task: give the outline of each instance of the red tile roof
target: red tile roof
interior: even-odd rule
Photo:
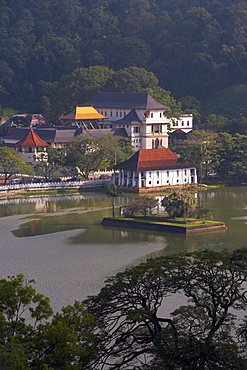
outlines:
[[[186,161],[183,163],[179,161],[179,156],[178,156],[168,148],[159,148],[157,149],[144,149],[137,152],[128,160],[115,166],[115,169],[129,170],[136,171],[160,170],[165,169],[176,169],[181,168],[196,167],[196,165],[190,162]]]
[[[49,146],[49,144],[40,138],[36,132],[31,129],[30,130],[24,138],[16,143],[15,146],[20,147],[18,146],[39,147]]]

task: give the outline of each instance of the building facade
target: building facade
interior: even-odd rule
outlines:
[[[195,184],[197,183],[197,166],[189,161],[182,162],[178,156],[168,148],[159,148],[155,149],[139,150],[128,160],[115,166],[114,170],[119,172],[115,175],[115,182],[119,185],[123,187],[140,189],[145,188],[155,188],[175,186],[185,186]]]
[[[131,141],[135,151],[142,149],[153,149],[161,146],[167,148],[168,146],[168,133],[178,128],[182,128],[186,133],[192,130],[193,119],[192,115],[184,115],[178,120],[168,119],[164,113],[171,108],[159,103],[151,96],[147,93],[135,93],[101,92],[96,94],[94,98],[84,104],[84,106],[92,105],[101,114],[108,117],[107,122],[103,120],[100,124],[105,126],[125,129],[127,136]]]

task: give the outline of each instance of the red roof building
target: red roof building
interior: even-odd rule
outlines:
[[[196,172],[197,166],[189,161],[181,161],[179,156],[167,148],[158,148],[156,149],[152,149],[140,150],[133,155],[130,159],[122,163],[116,165],[114,169],[119,171],[118,184],[124,187],[130,187],[138,189],[143,188],[154,188],[168,186],[182,186],[197,183],[197,174]]]
[[[49,146],[49,144],[40,138],[36,132],[32,129],[30,129],[30,130],[24,138],[16,143],[15,146],[18,147],[44,147]]]
[[[43,161],[47,161],[47,156],[46,149],[49,145],[46,141],[42,140],[36,132],[32,129],[30,129],[26,135],[19,141],[15,143],[15,146],[17,150],[21,152],[22,160],[26,162],[33,163],[41,160]]]

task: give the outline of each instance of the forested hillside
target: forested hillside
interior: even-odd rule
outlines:
[[[129,76],[125,69],[131,67],[137,67],[153,73],[158,80],[157,84],[177,99],[191,96],[197,99],[184,100],[189,108],[194,108],[192,101],[203,101],[224,88],[245,84],[247,73],[247,2],[242,0],[88,0],[0,0],[0,90],[1,106],[28,112],[37,112],[57,110],[57,115],[65,113],[60,110],[58,102],[62,94],[57,90],[72,76],[80,74],[80,67],[84,73],[90,66],[100,66],[98,72],[104,81],[88,81],[89,91],[88,95],[111,88],[120,91],[129,90],[124,85]],[[122,83],[109,81],[115,72],[122,73]],[[135,87],[134,91],[155,86],[148,85]],[[70,94],[73,94],[73,85],[70,85]],[[82,94],[79,99],[88,98]],[[94,90],[89,89],[95,83]]]

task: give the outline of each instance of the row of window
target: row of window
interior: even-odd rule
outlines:
[[[144,114],[144,118],[155,118],[153,117],[159,115],[160,119],[161,118],[163,117],[163,113],[161,112],[160,111],[157,115],[152,112],[151,113],[149,112],[145,112]]]
[[[116,117],[121,117],[119,118],[126,116],[126,112],[124,111],[125,112],[119,111],[121,112],[116,111],[115,113]],[[153,117],[157,115],[152,112],[150,114],[149,112],[143,115],[145,116],[143,117],[148,118],[155,118]],[[106,110],[104,111],[102,110],[98,113],[102,113],[100,114],[107,116],[107,112]],[[163,113],[162,112],[158,113],[158,115],[161,119],[163,117]],[[114,116],[113,115],[113,113],[111,110],[110,112],[110,117]]]
[[[173,122],[173,127],[180,125],[179,124],[178,120],[177,122]],[[183,120],[181,123],[181,126],[185,126],[185,122]],[[187,121],[187,126],[190,126],[190,121]]]
[[[126,116],[126,112],[119,111],[121,112],[116,111],[116,117],[121,117],[119,118]],[[100,110],[102,111],[98,113],[101,113],[103,115],[108,116],[107,113],[107,111],[104,111]],[[114,112],[110,111],[110,117],[113,117],[113,113]]]
[[[170,181],[168,180],[167,179],[167,184],[170,185]],[[184,180],[184,183],[188,182],[187,181],[186,177]],[[159,185],[159,184],[160,183],[158,179],[156,183],[157,183],[157,185]],[[149,185],[153,184],[152,183],[152,181],[149,181]],[[178,178],[177,180],[177,184],[179,182]]]

